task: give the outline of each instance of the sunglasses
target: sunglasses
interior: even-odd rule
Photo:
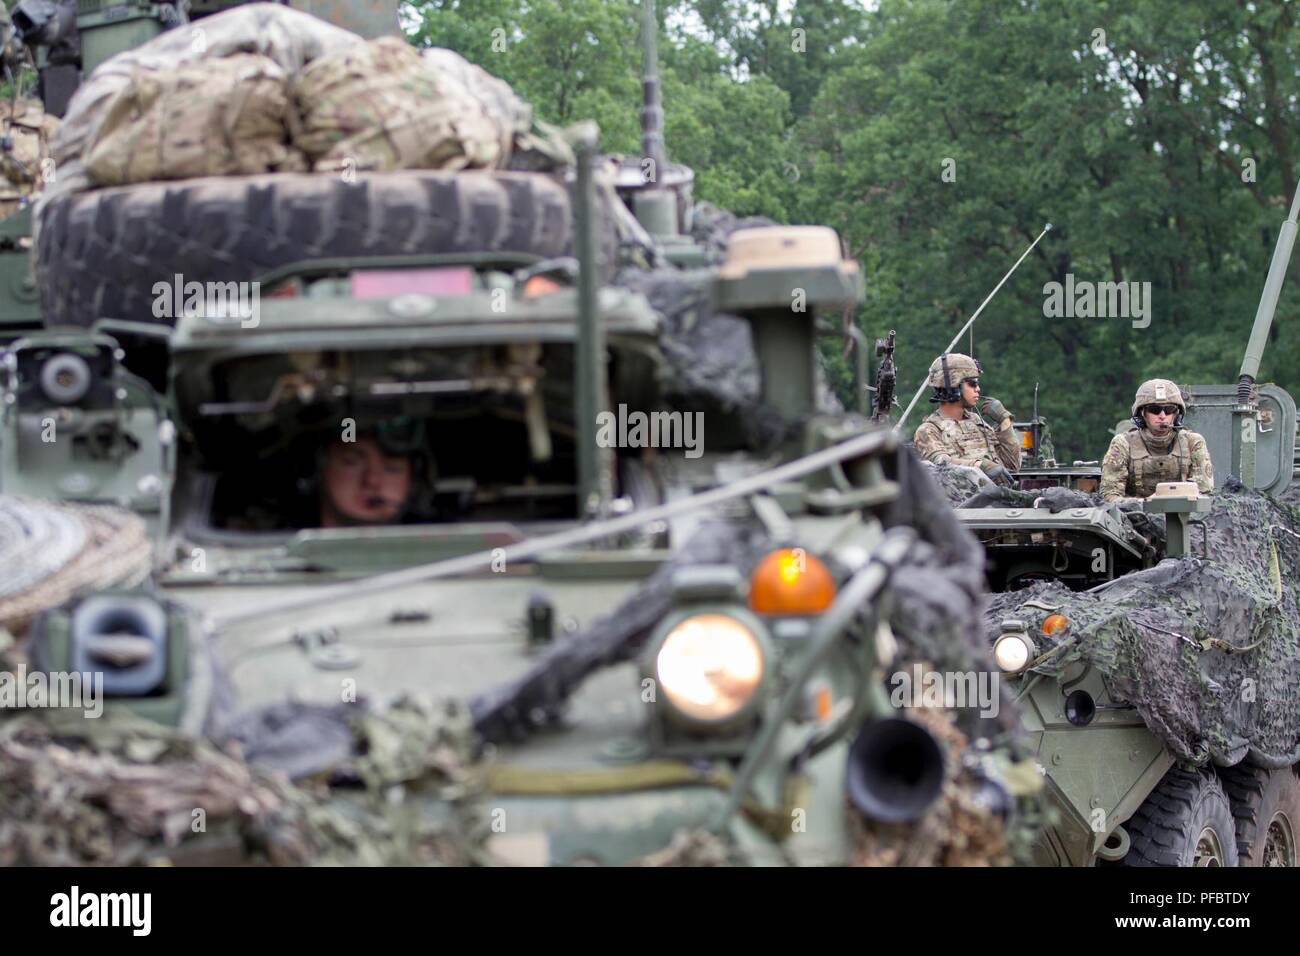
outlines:
[[[1154,414],[1162,414],[1170,416],[1176,415],[1181,410],[1175,405],[1170,404],[1166,405],[1149,405],[1144,407],[1144,411]]]
[[[963,384],[970,384],[973,388],[978,389],[980,388],[980,382],[979,378],[967,378],[963,380]]]

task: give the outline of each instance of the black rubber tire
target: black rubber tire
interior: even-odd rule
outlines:
[[[153,317],[154,284],[180,274],[186,281],[251,281],[277,267],[307,259],[497,251],[530,254],[545,258],[574,254],[574,223],[567,186],[546,174],[514,172],[447,172],[411,170],[357,174],[353,183],[331,174],[279,174],[157,182],[53,197],[42,212],[36,252],[45,325],[87,326],[100,317],[170,323]],[[601,279],[607,278],[616,263],[617,243],[613,217],[602,214],[597,246],[604,259]]]
[[[1251,766],[1239,765],[1221,772],[1223,786],[1229,798],[1236,823],[1236,837],[1241,866],[1297,866],[1297,836],[1300,832],[1300,779],[1293,768],[1269,770]],[[1269,845],[1270,827],[1273,831],[1271,860],[1265,863],[1265,849]]]
[[[1175,768],[1170,770],[1126,824],[1131,840],[1130,850],[1122,862],[1126,866],[1194,866],[1199,837],[1205,828],[1211,828],[1217,835],[1222,853],[1221,866],[1238,866],[1235,822],[1229,801],[1218,779],[1208,770],[1192,772]]]

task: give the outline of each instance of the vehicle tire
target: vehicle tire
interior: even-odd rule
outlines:
[[[1175,768],[1170,770],[1126,824],[1132,846],[1122,862],[1126,866],[1238,866],[1235,822],[1229,801],[1218,779],[1208,770],[1191,772]]]
[[[406,171],[358,173],[352,183],[330,174],[274,174],[147,183],[51,197],[41,214],[36,252],[45,324],[86,326],[103,317],[167,323],[153,314],[154,284],[180,274],[185,282],[251,281],[277,267],[309,259],[495,251],[532,254],[544,258],[574,255],[574,225],[568,188],[555,178],[541,173]],[[616,264],[617,241],[612,214],[601,215],[598,248],[603,255],[605,279]]]
[[[1300,831],[1300,779],[1293,768],[1269,769],[1239,765],[1222,772],[1221,776],[1236,822],[1236,837],[1241,866],[1297,866],[1297,847],[1296,836]]]

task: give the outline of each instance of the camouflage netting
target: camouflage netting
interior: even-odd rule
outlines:
[[[1300,481],[1294,480],[1277,498],[1279,501],[1293,508],[1300,508]]]
[[[924,461],[923,466],[937,483],[950,504],[954,507],[958,507],[979,492],[994,486],[993,482],[978,469],[971,467],[946,464],[938,465]]]
[[[725,257],[730,235],[740,229],[763,227],[777,225],[774,220],[761,216],[741,217],[707,202],[699,202],[694,206],[691,216],[691,238],[705,249],[711,264],[720,264]]]
[[[1154,568],[1123,577],[1092,592],[1075,593],[1054,582],[996,596],[985,617],[987,639],[991,645],[1006,618],[1023,620],[1038,640],[1041,654],[1034,669],[1050,675],[1077,674],[1077,661],[1095,666],[1105,677],[1112,696],[1135,706],[1147,725],[1178,758],[1190,764],[1232,765],[1247,756],[1266,767],[1290,765],[1300,757],[1300,608],[1300,512],[1265,495],[1235,486],[1216,495],[1206,520],[1209,558],[1166,559]],[[1053,611],[1065,615],[1070,625],[1056,636],[1041,636],[1040,623]],[[1201,534],[1197,528],[1190,535],[1199,554]]]
[[[703,413],[706,426],[706,447],[717,450],[741,447],[767,449],[788,437],[797,426],[777,409],[759,401],[759,370],[749,322],[736,315],[713,312],[708,299],[712,271],[683,272],[667,269],[652,271],[628,268],[617,277],[616,284],[645,296],[652,307],[664,317],[658,340],[664,362],[659,371],[659,385],[664,402],[678,411]]]
[[[163,862],[219,864],[461,865],[484,862],[489,824],[480,803],[481,779],[471,768],[472,736],[464,709],[435,707],[404,698],[383,712],[358,713],[352,716],[353,753],[327,772],[292,784],[286,775],[249,765],[235,748],[220,749],[206,741],[115,712],[87,721],[77,712],[46,711],[0,720],[0,865],[127,865]]]

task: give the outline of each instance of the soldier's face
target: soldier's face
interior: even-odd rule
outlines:
[[[1149,430],[1156,436],[1165,436],[1171,431],[1177,412],[1177,408],[1171,405],[1155,406],[1145,406],[1142,411],[1144,419]]]
[[[354,442],[336,442],[328,449],[322,475],[322,527],[390,524],[398,519],[409,495],[411,484],[411,463],[408,458],[385,455],[373,437],[360,437]]]
[[[972,408],[977,405],[980,397],[980,385],[978,379],[967,379],[962,382],[961,390],[963,405],[968,408]]]

